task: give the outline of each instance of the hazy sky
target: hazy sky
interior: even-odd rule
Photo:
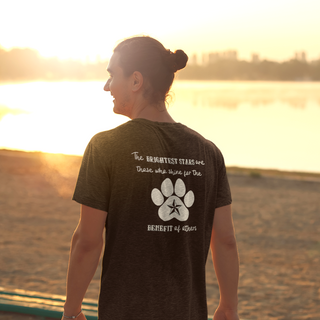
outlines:
[[[158,1],[142,0],[129,1],[113,0],[0,0],[0,46],[8,49],[12,47],[30,47],[36,49],[44,56],[57,56],[61,58],[71,57],[85,59],[87,55],[93,60],[98,54],[103,58],[110,56],[112,49],[118,40],[134,35],[141,34],[153,36],[162,42],[164,46],[173,50],[181,48],[189,54],[193,53],[236,49],[240,58],[249,59],[252,52],[259,53],[260,57],[276,60],[285,60],[293,57],[295,51],[306,50],[308,59],[320,58],[320,0],[199,0],[195,1],[165,0]]]

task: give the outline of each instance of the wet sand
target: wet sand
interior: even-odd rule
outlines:
[[[230,168],[228,174],[233,196],[233,215],[240,257],[239,312],[241,319],[320,319],[320,175],[306,175],[271,171]],[[8,288],[17,288],[55,294],[65,295],[65,281],[71,237],[79,217],[79,205],[70,200],[81,161],[81,157],[1,150],[0,155],[0,219],[1,223],[0,242],[0,286]],[[210,256],[207,265],[207,286],[209,314],[213,314],[219,300],[219,291]],[[100,266],[89,288],[86,297],[96,299],[99,291]],[[0,313],[0,319],[16,319],[11,315]]]

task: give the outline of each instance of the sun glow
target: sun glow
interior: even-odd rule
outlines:
[[[284,0],[273,0],[262,2],[251,0],[244,0],[240,2],[235,0],[217,1],[200,0],[191,5],[177,1],[162,0],[155,9],[153,2],[144,0],[130,1],[111,1],[93,0],[89,2],[70,0],[43,1],[39,0],[9,0],[0,5],[0,30],[7,30],[1,34],[0,46],[7,48],[16,47],[27,47],[37,49],[43,56],[56,56],[60,58],[95,59],[98,55],[104,59],[110,57],[112,49],[119,40],[135,35],[149,35],[158,39],[169,49],[183,49],[188,53],[234,49],[239,51],[239,56],[251,59],[251,52],[258,52],[265,57],[277,60],[291,58],[296,50],[307,50],[309,58],[319,58],[319,48],[317,40],[320,35],[318,13],[320,9],[320,2],[315,0],[296,1]]]
[[[114,46],[122,39],[136,35],[148,35],[162,38],[172,28],[162,23],[159,15],[164,11],[165,5],[158,9],[158,15],[146,15],[144,10],[135,15],[137,11],[137,3],[125,2],[125,11],[123,2],[117,2],[91,1],[89,6],[87,2],[57,0],[53,2],[35,0],[25,1],[13,0],[7,2],[5,6],[7,14],[2,16],[0,20],[0,29],[8,30],[1,35],[0,45],[6,48],[17,47],[29,47],[38,50],[41,55],[47,57],[57,56],[62,59],[68,58],[81,59],[88,58],[93,61],[98,55],[104,59],[110,58]],[[143,8],[150,7],[152,3],[146,2]],[[15,10],[19,2],[19,10]]]
[[[11,106],[3,109],[8,113],[2,115],[0,130],[0,148],[18,149],[23,150],[82,155],[86,146],[90,139],[95,133],[113,128],[126,121],[125,117],[113,114],[113,106],[110,95],[103,91],[103,82],[78,83],[60,82],[50,84],[39,82],[24,84],[19,84],[12,86],[0,86],[1,104]]]

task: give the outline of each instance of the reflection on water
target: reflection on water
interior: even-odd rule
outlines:
[[[99,82],[35,82],[31,83],[6,85],[0,86],[0,104],[5,105],[12,109],[23,109],[27,113],[14,115],[8,113],[4,115],[0,123],[0,148],[15,149],[82,155],[86,145],[91,137],[96,133],[116,126],[124,122],[124,117],[113,115],[111,101],[108,94],[103,91],[103,83]]]
[[[312,102],[316,104],[320,107],[320,87],[319,83],[313,82],[235,82],[227,81],[223,82],[205,81],[178,81],[174,87],[175,91],[179,91],[180,95],[192,102],[193,106],[210,107],[237,108],[240,104],[245,103],[251,104],[253,107],[270,104],[277,102],[283,104],[287,104],[291,107],[298,108],[305,108],[308,102]]]
[[[29,113],[24,110],[18,109],[12,109],[6,106],[2,105],[0,105],[0,122],[4,116],[9,114],[14,115],[22,114],[27,113]]]
[[[320,118],[320,83],[258,82],[214,82],[176,81],[172,89],[172,100],[169,110],[175,120],[183,123],[196,130],[216,144],[222,150],[227,165],[301,171],[320,172],[320,127],[318,123]],[[113,105],[110,94],[103,91],[103,82],[35,82],[33,83],[5,85],[0,86],[0,148],[16,149],[81,155],[90,139],[95,133],[113,128],[129,119],[112,113]]]

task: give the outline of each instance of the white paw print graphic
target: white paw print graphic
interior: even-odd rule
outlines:
[[[160,206],[158,212],[159,217],[164,221],[170,220],[174,218],[178,219],[180,221],[186,221],[189,216],[189,212],[188,208],[192,206],[195,199],[194,194],[191,190],[186,193],[186,187],[182,179],[177,179],[174,188],[172,182],[168,177],[161,183],[161,192],[159,189],[155,188],[152,190],[151,195],[152,200],[155,205]],[[183,200],[179,199],[183,197]],[[167,198],[165,201],[165,196]]]

